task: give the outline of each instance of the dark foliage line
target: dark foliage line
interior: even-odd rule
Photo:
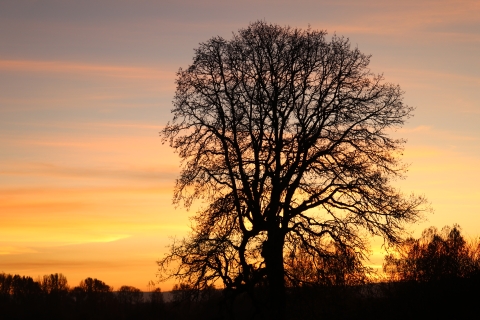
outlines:
[[[118,291],[114,292],[112,287],[95,278],[87,278],[81,281],[79,285],[72,288],[69,287],[67,279],[63,274],[57,273],[44,276],[35,281],[30,277],[0,273],[0,319],[138,319],[157,319],[164,307],[163,296],[159,288],[150,293],[148,298],[144,298],[144,293],[137,288],[130,286],[121,286]]]
[[[393,253],[385,257],[384,269],[386,276],[382,282],[373,282],[368,273],[372,271],[351,264],[355,262],[346,252],[315,261],[297,251],[294,262],[289,264],[288,271],[297,273],[302,282],[290,282],[287,277],[286,308],[285,319],[416,319],[433,317],[463,319],[469,318],[476,313],[476,303],[480,297],[480,247],[478,241],[466,241],[458,225],[440,230],[433,227],[425,230],[419,239],[409,238]],[[53,274],[34,280],[30,277],[0,273],[0,319],[211,319],[265,319],[268,315],[268,286],[260,284],[250,291],[218,290],[212,285],[200,291],[186,284],[175,285],[167,300],[158,287],[146,297],[137,287],[123,286],[117,291],[100,280],[89,278],[82,280],[78,286],[70,288],[66,278],[61,274]]]
[[[287,255],[286,281],[288,285],[286,295],[285,319],[415,319],[436,318],[468,319],[478,317],[477,304],[480,294],[480,244],[477,240],[467,241],[457,225],[439,230],[434,227],[426,229],[418,239],[408,238],[399,245],[394,252],[385,257],[384,267],[384,277],[378,277],[373,281],[372,270],[361,266],[352,253],[339,250],[327,257],[312,259],[298,248],[294,257]],[[185,284],[176,286],[176,304],[182,311],[182,319],[265,319],[269,316],[268,301],[268,284],[260,284],[251,292],[239,290],[235,292],[224,291],[222,296],[218,291],[207,290],[197,291]],[[295,282],[289,280],[288,273],[295,273],[295,278],[303,281]],[[216,304],[218,309],[210,308]]]

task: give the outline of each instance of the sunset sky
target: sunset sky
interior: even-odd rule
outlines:
[[[426,227],[459,224],[469,239],[480,236],[480,0],[393,1],[317,0],[196,1],[192,0],[0,0],[0,272],[36,277],[58,272],[66,276],[72,287],[87,277],[97,278],[116,288],[128,284],[146,291],[148,281],[156,279],[156,260],[162,257],[171,238],[186,236],[190,223],[188,217],[196,211],[172,207],[172,189],[179,170],[178,158],[167,145],[162,145],[158,133],[171,117],[175,72],[191,63],[195,47],[217,34],[229,39],[232,33],[257,20],[295,27],[320,29],[346,37],[363,52],[371,55],[371,71],[384,74],[386,81],[401,84],[406,104],[416,107],[414,115],[403,128],[391,134],[408,139],[403,158],[410,166],[407,179],[393,182],[405,193],[425,195],[434,211],[421,222],[408,228],[417,236]],[[381,265],[383,254],[375,243],[370,265]],[[170,290],[173,283],[161,283],[162,290]]]

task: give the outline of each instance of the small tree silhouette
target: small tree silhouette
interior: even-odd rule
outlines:
[[[139,304],[143,302],[143,294],[139,289],[132,286],[122,286],[119,290],[117,294],[117,298],[118,298],[120,303],[126,305],[134,305]]]
[[[43,292],[49,294],[67,293],[69,289],[68,282],[67,278],[62,274],[60,273],[54,273],[56,274],[44,275],[40,282],[40,285]]]

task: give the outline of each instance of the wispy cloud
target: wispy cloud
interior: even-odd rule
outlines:
[[[469,33],[468,40],[479,41],[480,37],[475,30],[475,23],[479,22],[480,5],[478,1],[472,0],[456,1],[458,0],[424,1],[409,0],[405,1],[355,1],[348,0],[344,1],[337,1],[336,6],[351,9],[345,11],[349,19],[336,18],[340,22],[328,21],[327,25],[329,29],[348,34],[371,34],[390,35],[409,34],[409,35],[422,33],[437,34],[444,36],[448,34],[453,41],[466,39],[458,39],[457,35]],[[455,30],[454,25],[458,28],[458,26],[464,26],[459,30]],[[424,41],[431,41],[431,39],[424,39]]]
[[[423,137],[429,136],[430,137],[434,137],[439,140],[446,141],[479,141],[480,137],[473,135],[458,134],[458,131],[454,131],[442,130],[431,126],[421,125],[423,126],[418,126],[411,128],[401,128],[396,131],[401,135],[406,135],[404,134],[413,135],[419,135]]]
[[[119,78],[147,79],[170,80],[175,77],[175,71],[162,68],[135,67],[112,65],[106,65],[79,63],[59,61],[45,61],[23,60],[0,60],[0,70],[12,72],[26,72],[30,73],[34,72],[45,73],[60,73],[81,74],[91,76],[101,76]]]
[[[2,162],[2,167],[0,170],[0,175],[37,177],[39,176],[60,177],[75,179],[112,180],[143,181],[156,181],[159,183],[163,181],[174,181],[178,174],[178,166],[174,165],[167,165],[151,167],[133,166],[131,165],[121,168],[121,165],[111,166],[88,166],[81,167],[67,166],[50,163],[14,163]]]
[[[388,66],[384,66],[384,73],[389,75],[389,78],[394,77],[400,77],[406,81],[413,81],[417,80],[419,83],[415,82],[416,86],[423,84],[432,86],[433,83],[425,83],[429,80],[431,82],[431,78],[438,82],[438,80],[447,81],[451,83],[453,81],[458,84],[463,84],[470,87],[476,87],[480,86],[480,78],[470,75],[459,73],[450,72],[428,69],[424,69],[412,68],[408,69],[404,68],[397,68]]]
[[[13,246],[9,246],[3,245],[0,244],[0,256],[3,255],[12,255],[30,253],[37,253],[38,251],[28,247]]]

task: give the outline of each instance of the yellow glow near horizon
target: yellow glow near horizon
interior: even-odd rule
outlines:
[[[405,179],[393,182],[403,193],[426,195],[435,213],[407,228],[417,237],[425,227],[460,224],[466,237],[476,237],[480,232],[480,139],[479,50],[480,2],[475,0],[379,2],[374,0],[358,0],[281,2],[272,7],[271,1],[244,1],[201,3],[202,15],[197,2],[186,3],[180,12],[173,3],[121,1],[114,11],[99,11],[92,15],[86,10],[73,10],[73,2],[60,6],[56,1],[13,1],[0,4],[0,58],[0,235],[0,272],[15,273],[35,277],[50,273],[64,273],[73,287],[87,277],[95,277],[113,286],[132,285],[144,290],[157,271],[155,261],[163,256],[173,237],[180,239],[188,234],[195,207],[189,211],[172,205],[173,188],[179,173],[179,157],[158,137],[158,133],[171,117],[171,101],[175,91],[175,71],[188,66],[198,43],[218,34],[226,38],[239,29],[260,18],[269,22],[303,28],[323,29],[351,39],[351,44],[366,54],[373,54],[370,67],[374,73],[384,73],[386,81],[399,84],[405,92],[405,103],[416,107],[415,116],[402,128],[391,132],[392,136],[408,139],[402,159],[410,166]],[[384,252],[373,238],[371,266],[381,267]],[[79,8],[91,8],[94,0],[78,2]],[[164,290],[170,290],[173,282],[158,285]],[[219,6],[231,9],[216,13]]]

